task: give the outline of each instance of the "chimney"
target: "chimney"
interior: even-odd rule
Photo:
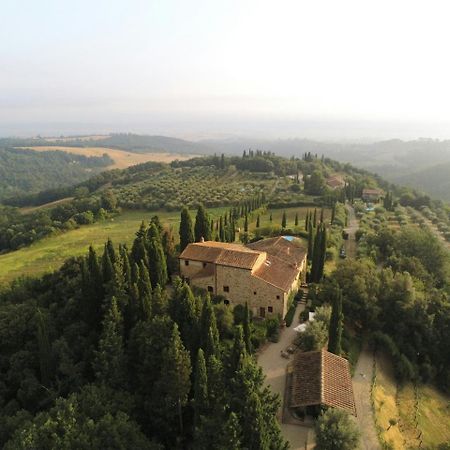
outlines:
[[[204,243],[205,241],[203,235],[200,240],[201,243]]]

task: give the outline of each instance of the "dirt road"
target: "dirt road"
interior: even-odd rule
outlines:
[[[360,353],[353,380],[353,385],[355,401],[357,412],[357,422],[362,435],[360,445],[363,450],[376,450],[381,449],[376,432],[371,402],[371,394],[370,390],[373,372],[373,355],[365,345]]]
[[[295,314],[293,322],[290,327],[283,329],[281,333],[279,342],[269,344],[258,356],[258,363],[261,366],[266,377],[266,382],[274,393],[277,393],[283,400],[286,380],[286,367],[292,359],[286,359],[280,356],[281,350],[285,350],[293,341],[297,334],[294,329],[299,323],[298,318],[299,314],[305,305],[298,305]],[[305,443],[308,443],[308,449],[313,442],[313,432],[310,428],[295,425],[279,423],[280,425],[283,437],[290,442],[290,450],[305,450]],[[281,407],[277,416],[281,423]]]

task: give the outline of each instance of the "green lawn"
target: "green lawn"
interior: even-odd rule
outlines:
[[[52,271],[60,267],[67,258],[85,254],[91,244],[97,249],[101,249],[108,237],[112,239],[115,244],[124,243],[131,244],[142,220],[149,221],[152,216],[157,214],[165,226],[171,226],[176,240],[178,239],[179,217],[179,211],[170,212],[162,211],[153,212],[138,210],[128,210],[113,218],[64,233],[46,238],[28,247],[9,253],[0,256],[0,283],[8,282],[20,276],[35,276]],[[294,226],[295,213],[299,212],[299,226],[303,227],[307,208],[289,208],[285,210],[287,215],[287,227]],[[283,210],[279,209],[265,212],[261,217],[261,227],[270,225],[269,217],[271,211],[273,218],[272,224],[280,227]],[[207,212],[215,219],[229,210],[229,208],[210,208]],[[250,230],[254,230],[256,222],[256,213],[249,225]],[[195,216],[195,211],[191,211],[193,220]],[[329,209],[324,216],[329,218]],[[318,217],[320,213],[318,209]]]
[[[91,244],[97,249],[101,249],[108,237],[112,239],[115,244],[124,243],[131,244],[142,220],[149,221],[156,213],[165,226],[171,226],[176,240],[178,239],[179,218],[181,214],[177,211],[171,212],[161,211],[153,212],[138,210],[130,210],[105,221],[81,227],[77,229],[43,239],[28,247],[12,252],[0,256],[0,283],[8,282],[20,276],[35,276],[52,271],[60,267],[67,258],[85,254]],[[215,208],[207,211],[215,219],[229,208]],[[191,211],[194,220],[196,211]]]

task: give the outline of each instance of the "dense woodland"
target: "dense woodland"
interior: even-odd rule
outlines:
[[[4,148],[0,146],[0,201],[19,195],[35,193],[44,190],[75,184],[88,179],[101,169],[113,164],[112,158],[105,154],[100,157],[91,157],[66,153],[61,151],[53,151],[37,152],[32,150],[11,148]]]
[[[150,226],[142,225],[130,250],[122,246],[118,248],[108,241],[101,256],[91,248],[87,257],[69,260],[59,271],[37,280],[18,281],[0,293],[0,444],[7,449],[50,448],[116,448],[277,449],[288,448],[281,437],[275,414],[279,402],[263,384],[263,376],[253,357],[252,327],[247,309],[234,316],[225,305],[213,305],[208,296],[193,294],[190,288],[179,279],[173,279],[174,291],[169,296],[163,288],[171,274],[169,261],[174,255],[173,239],[154,216]]]
[[[37,279],[21,279],[0,289],[0,445],[7,449],[50,448],[111,448],[286,449],[275,416],[280,401],[264,386],[262,374],[253,353],[267,338],[276,341],[282,317],[266,320],[263,324],[253,323],[246,307],[229,308],[219,299],[194,291],[176,276],[178,251],[202,237],[228,242],[256,240],[273,233],[298,235],[307,240],[310,290],[309,309],[317,314],[298,344],[305,350],[318,349],[327,344],[330,351],[350,357],[349,337],[366,335],[375,349],[391,354],[398,381],[431,382],[450,393],[450,356],[447,339],[450,332],[449,258],[441,243],[424,227],[411,226],[402,214],[422,215],[441,227],[449,223],[449,206],[412,190],[391,185],[364,171],[307,153],[287,161],[270,153],[247,151],[240,157],[210,156],[171,164],[149,163],[122,170],[107,171],[75,186],[19,198],[23,205],[52,195],[52,201],[69,195],[76,197],[55,207],[26,214],[11,206],[3,207],[0,217],[0,250],[11,251],[53,233],[66,231],[120,212],[120,208],[181,210],[180,242],[177,246],[171,230],[163,227],[156,215],[139,229],[131,249],[108,241],[100,255],[91,248],[87,256],[68,260],[60,270]],[[326,261],[337,260],[347,219],[344,201],[352,202],[361,222],[357,259],[342,260],[331,273],[324,273]],[[305,206],[310,208],[300,224],[298,214],[292,225],[283,213],[280,224],[267,230],[259,226],[260,215],[269,207]],[[384,201],[369,214],[358,200],[364,187],[382,187],[385,191]],[[345,179],[345,188],[334,191],[326,187],[326,179],[338,171]],[[225,207],[222,215],[213,222],[202,204]],[[343,424],[346,419],[328,414],[318,420],[318,430],[337,420]],[[324,206],[331,208],[331,218],[324,220]],[[198,208],[194,223],[187,208]],[[296,307],[291,307],[285,321],[291,320]],[[256,228],[249,232],[249,220],[256,220]],[[400,226],[393,228],[390,218],[395,218]],[[353,442],[358,439],[347,423]]]

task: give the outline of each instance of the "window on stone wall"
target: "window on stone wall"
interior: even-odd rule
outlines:
[[[258,292],[254,291],[254,295],[257,295],[257,293]]]
[[[229,292],[229,286],[223,286],[223,291],[225,292]]]
[[[273,307],[271,306],[268,307],[268,312],[271,313],[273,312]]]
[[[213,287],[212,286],[208,286],[207,288],[208,292],[213,292]]]
[[[225,298],[224,303],[225,305],[229,305],[229,300],[226,300]]]
[[[276,298],[279,299],[280,299],[280,295],[276,295]]]
[[[207,263],[204,262],[203,264],[203,268],[206,268],[207,267]]]
[[[189,266],[189,260],[185,260],[185,266]]]

